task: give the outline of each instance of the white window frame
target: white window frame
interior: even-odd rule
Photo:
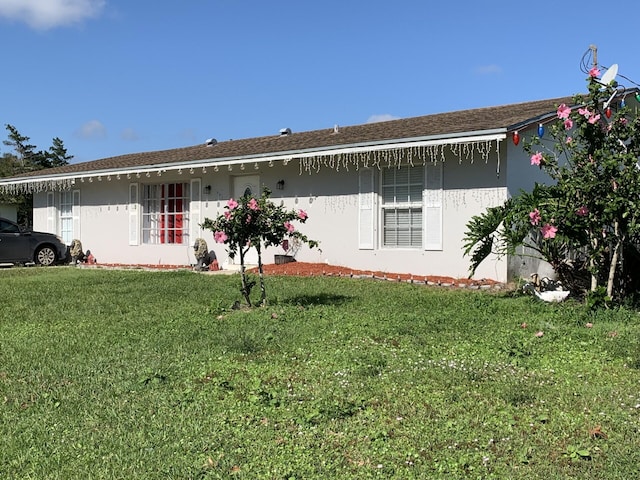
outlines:
[[[385,168],[380,176],[380,244],[383,249],[399,249],[422,250],[424,245],[424,195],[425,183],[424,168],[420,166],[403,165],[399,167]],[[409,217],[408,232],[408,241],[405,245],[398,241],[398,236],[396,235],[396,242],[392,243],[387,240],[387,232],[393,228],[386,225],[387,213],[395,214],[398,219],[401,211],[406,211]],[[398,181],[398,172],[403,169],[407,169],[407,182]],[[384,193],[387,188],[393,188],[393,200],[389,201],[389,196]],[[412,190],[419,186],[419,195],[411,195]],[[393,181],[389,182],[388,175],[393,175]],[[397,233],[404,229],[394,228]],[[419,218],[419,224],[413,223]],[[414,241],[417,237],[418,242]]]
[[[148,245],[173,245],[182,246],[190,243],[190,218],[191,184],[187,182],[166,182],[168,183],[140,184],[141,222],[141,243]],[[182,185],[182,193],[170,195],[171,185],[175,190],[177,185]],[[176,201],[181,201],[181,210],[177,211]],[[182,223],[178,228],[175,223],[179,216]],[[181,240],[176,240],[178,235]],[[173,201],[173,211],[171,206]]]
[[[68,245],[74,239],[73,224],[73,192],[64,190],[59,192],[58,215],[59,234]]]
[[[58,199],[57,210],[55,204],[49,202],[54,198],[48,196],[48,209],[52,207],[55,220],[51,226],[55,232],[61,236],[66,244],[70,244],[75,239],[80,239],[80,190],[64,190],[59,192]]]

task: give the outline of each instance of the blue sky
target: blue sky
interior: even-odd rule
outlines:
[[[3,46],[3,74],[0,123],[13,125],[39,149],[47,150],[53,137],[61,138],[75,162],[93,160],[116,155],[194,145],[211,138],[225,140],[277,134],[281,128],[290,127],[294,132],[366,123],[372,121],[519,102],[574,94],[585,89],[585,75],[580,69],[581,58],[592,44],[597,46],[600,65],[619,64],[619,73],[640,84],[637,2],[624,0],[608,5],[600,1],[514,1],[342,0],[305,1],[211,0],[0,0],[0,41]],[[0,154],[10,151],[0,144]],[[618,77],[626,87],[634,85]]]

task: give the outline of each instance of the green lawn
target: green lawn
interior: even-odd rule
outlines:
[[[185,272],[118,271],[36,267],[0,271],[0,478],[32,479],[146,478],[335,479],[456,479],[637,479],[640,462],[640,314],[630,310],[613,310],[590,314],[579,304],[547,305],[531,297],[500,293],[437,288],[364,279],[267,277],[269,307],[232,311],[229,306],[240,297],[238,276],[208,276]]]

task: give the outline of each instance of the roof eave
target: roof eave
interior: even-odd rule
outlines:
[[[424,146],[468,143],[482,141],[502,140],[506,138],[507,128],[497,128],[495,129],[416,137],[383,140],[350,144],[259,154],[218,158],[212,158],[186,162],[161,163],[136,167],[127,167],[82,171],[40,176],[16,177],[4,179],[0,179],[0,186],[52,181],[54,182],[92,177],[103,177],[121,175],[144,175],[172,170],[188,170],[192,168],[222,167],[250,163],[260,163],[284,161],[316,157],[333,156],[346,153],[357,153],[370,151],[391,150]]]

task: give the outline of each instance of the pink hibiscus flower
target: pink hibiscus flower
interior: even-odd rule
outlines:
[[[289,250],[289,243],[288,239],[284,239],[281,244],[282,249],[286,252],[287,251]]]
[[[249,209],[253,210],[255,211],[259,209],[258,203],[255,198],[251,198],[248,204]]]
[[[591,113],[588,108],[579,108],[578,111],[578,113],[588,119],[591,115]]]
[[[593,78],[599,77],[601,72],[600,71],[596,66],[593,66],[589,71],[589,75],[592,79]]]
[[[536,152],[536,153],[532,155],[530,159],[531,163],[531,165],[540,165],[543,158],[542,154],[540,152]]]
[[[308,218],[308,214],[303,210],[301,208],[298,212],[298,217],[299,219],[304,221],[305,220]]]
[[[573,121],[569,118],[567,118],[564,122],[564,126],[566,130],[569,130],[573,128]]]
[[[554,226],[549,224],[545,224],[541,229],[541,233],[543,234],[543,238],[546,239],[551,239],[555,238],[558,229]]]
[[[566,119],[570,116],[571,110],[567,105],[563,103],[558,107],[557,111],[557,115],[559,119]]]
[[[227,203],[227,207],[231,210],[237,208],[238,204],[239,203],[232,198],[230,199],[229,199]]]
[[[530,221],[532,225],[536,225],[540,222],[541,218],[541,214],[537,208],[535,209],[529,213]]]
[[[284,222],[284,226],[288,232],[288,233],[292,233],[295,231],[295,227],[291,223],[287,221],[288,222]]]
[[[219,231],[218,231],[214,233],[214,239],[216,242],[217,243],[224,243],[228,238],[225,232]]]
[[[588,119],[588,123],[590,124],[594,124],[601,118],[600,115],[601,114],[597,114],[592,116]]]

